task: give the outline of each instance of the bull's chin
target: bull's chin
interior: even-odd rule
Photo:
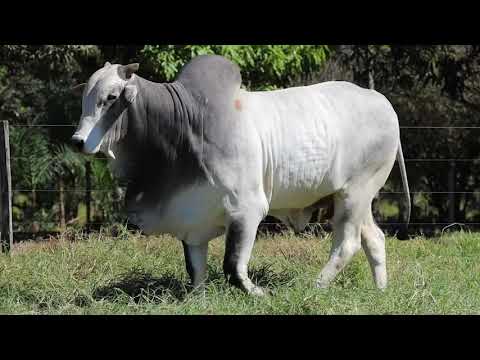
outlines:
[[[89,146],[88,147],[86,143],[83,147],[82,152],[85,154],[90,155],[94,155],[100,152],[101,148],[101,144],[100,144],[95,147]]]

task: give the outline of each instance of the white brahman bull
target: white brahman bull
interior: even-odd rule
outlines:
[[[316,283],[319,288],[327,287],[362,246],[367,255],[376,285],[383,289],[387,284],[385,238],[372,216],[372,200],[385,183],[397,158],[399,163],[408,205],[407,224],[410,214],[410,197],[400,141],[397,115],[388,100],[380,93],[345,82],[335,81],[274,91],[254,92],[242,90],[240,71],[235,64],[220,56],[198,56],[184,67],[173,83],[154,83],[136,75],[138,64],[122,65],[107,64],[76,89],[83,89],[82,114],[79,126],[72,139],[83,152],[92,154],[101,151],[110,156],[115,174],[127,182],[126,205],[130,219],[148,234],[171,233],[183,242],[187,269],[195,287],[202,285],[206,277],[208,241],[226,232],[224,271],[230,282],[249,293],[260,295],[265,293],[248,278],[247,269],[259,223],[269,213],[286,221],[298,231],[305,227],[312,212],[327,197],[334,201],[333,241],[329,260],[320,273]]]

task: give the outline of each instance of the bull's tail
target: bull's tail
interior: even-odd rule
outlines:
[[[407,202],[407,214],[404,226],[400,230],[397,235],[398,239],[403,240],[408,239],[408,225],[410,221],[411,211],[411,201],[409,188],[404,159],[400,140],[399,143],[397,153],[397,160],[399,164],[403,188],[403,191],[405,194]]]

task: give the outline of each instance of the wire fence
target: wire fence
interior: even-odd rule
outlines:
[[[400,129],[480,129],[480,126],[400,126]],[[30,124],[32,125],[26,124],[17,124],[13,125],[11,124],[8,126],[13,127],[76,127],[79,125],[71,124]]]
[[[92,193],[116,193],[115,189],[74,188],[72,189],[34,189],[14,188],[11,192],[18,193],[26,192],[49,193],[83,193],[90,197]],[[452,217],[454,210],[450,209],[450,218],[446,221],[430,221],[410,222],[409,226],[429,226],[445,228],[454,225],[469,227],[480,227],[480,222],[472,221],[469,222],[464,219],[456,219]],[[450,172],[455,171],[454,163],[480,163],[480,158],[452,158],[433,157],[429,158],[404,158],[405,162],[412,163],[425,163],[429,162],[436,163],[448,163],[454,166],[450,166]],[[480,196],[480,190],[466,191],[457,191],[454,184],[449,183],[449,191],[412,191],[410,193],[413,197],[425,195],[446,195],[450,197],[457,195],[465,195]],[[475,130],[480,129],[480,126],[400,126],[400,129],[431,130],[453,130],[451,129]],[[34,125],[10,125],[10,127],[27,128],[74,128],[78,125],[68,124],[36,124]],[[386,227],[399,226],[405,224],[404,222],[388,221],[390,222],[378,222],[379,226]],[[100,222],[90,221],[87,216],[87,226],[106,226],[113,224],[110,222]],[[391,195],[404,195],[403,191],[380,191],[378,196]],[[328,226],[330,222],[314,222],[307,224],[310,226]],[[261,223],[266,226],[282,226],[279,222],[265,221]],[[16,221],[16,225],[31,225],[36,223],[32,221],[28,222]],[[28,159],[26,158],[12,156],[11,160],[15,161]],[[105,157],[95,157],[95,160],[107,161],[109,159]],[[450,179],[454,178],[455,173],[450,173]],[[449,206],[453,206],[452,202]]]

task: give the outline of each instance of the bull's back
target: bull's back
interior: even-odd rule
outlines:
[[[395,114],[388,101],[378,93],[347,82],[327,82],[315,85],[267,92],[256,92],[248,93],[248,103],[253,124],[261,137],[264,168],[264,187],[271,209],[294,208],[303,208],[310,205],[322,197],[337,191],[365,162],[370,160],[369,153],[376,150],[382,150],[383,143],[392,141],[387,136],[398,137],[398,125]]]

